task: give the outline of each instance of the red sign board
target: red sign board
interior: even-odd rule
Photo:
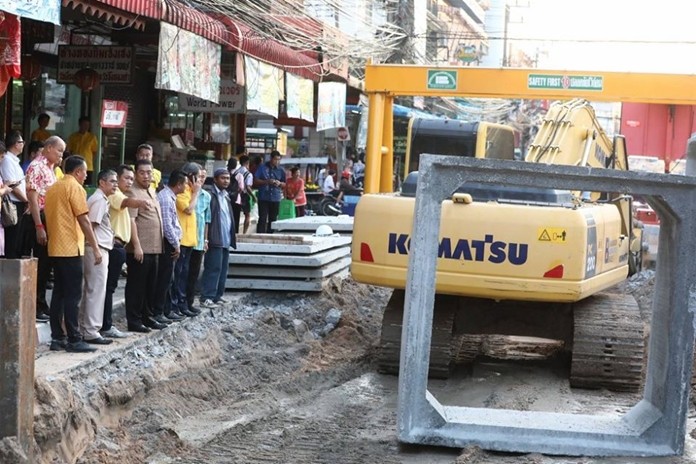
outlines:
[[[126,126],[126,123],[128,111],[128,102],[109,100],[103,100],[102,108],[101,123],[101,128],[122,128]]]

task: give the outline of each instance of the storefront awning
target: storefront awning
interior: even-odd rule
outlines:
[[[151,0],[106,0],[102,1],[90,0],[62,0],[62,6],[68,8],[79,11],[85,14],[107,21],[114,23],[120,26],[128,26],[136,29],[143,30],[145,26],[145,20],[140,16],[150,16],[147,14],[134,12],[127,8],[120,6],[114,6],[110,4],[134,2],[132,3],[143,3]],[[152,3],[158,3],[153,0]]]
[[[221,45],[226,45],[229,40],[229,33],[226,27],[218,20],[207,14],[186,5],[175,0],[164,0],[163,4],[164,10],[161,19],[164,21],[201,36]]]
[[[263,36],[244,23],[223,15],[215,15],[226,27],[229,32],[228,48],[242,53],[254,58],[285,70],[301,77],[319,82],[323,72],[319,59],[319,53],[312,51],[299,51]]]
[[[143,18],[161,20],[201,36],[230,50],[237,51],[302,77],[318,82],[325,73],[319,60],[319,53],[312,51],[299,51],[262,35],[241,21],[219,13],[206,13],[189,6],[178,0],[62,0],[63,6],[72,8],[97,17],[112,21],[117,24],[143,29],[145,22]]]
[[[162,2],[159,0],[99,0],[99,2],[109,6],[154,19],[160,19],[162,14]]]
[[[139,29],[144,29],[144,18],[164,21],[188,31],[196,34],[222,45],[227,44],[229,35],[225,26],[219,21],[206,14],[175,0],[62,0],[63,6],[78,10],[82,12],[120,25],[129,26]]]

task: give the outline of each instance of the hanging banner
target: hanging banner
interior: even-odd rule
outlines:
[[[345,126],[346,83],[328,82],[318,83],[318,96],[317,125],[316,130],[318,131],[341,127]]]
[[[0,66],[4,67],[10,77],[17,78],[21,77],[21,25],[20,18],[14,15],[9,14],[5,14],[0,11]]]
[[[133,47],[121,46],[87,46],[59,45],[58,50],[58,62],[57,83],[74,83],[75,73],[84,68],[91,68],[99,74],[99,83],[104,84],[131,84],[133,75],[135,53]]]
[[[243,113],[246,111],[245,106],[245,91],[244,87],[235,83],[230,79],[221,80],[219,100],[217,104],[194,96],[181,93],[179,95],[179,109],[184,111],[216,113]]]
[[[61,0],[11,0],[9,1],[0,1],[0,10],[21,17],[60,25],[60,18]]]
[[[102,110],[100,126],[103,128],[122,128],[126,126],[128,110],[128,103],[123,101],[103,100],[102,105]]]
[[[220,89],[220,75],[221,47],[206,39],[165,22],[160,22],[160,32],[156,80],[155,87],[159,89],[170,90],[196,96],[215,103],[219,103]]]
[[[283,85],[284,72],[280,69],[254,59],[245,56],[246,83],[247,97],[247,110],[255,110],[278,118],[279,101],[284,98]]]
[[[314,85],[313,81],[306,79],[287,73],[286,78],[287,95],[286,96],[286,113],[288,118],[296,118],[311,122],[314,122]]]

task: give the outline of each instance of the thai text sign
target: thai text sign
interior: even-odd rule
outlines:
[[[122,128],[126,126],[126,123],[128,111],[128,106],[127,102],[110,100],[103,100],[102,108],[101,127],[104,128]]]
[[[528,88],[532,89],[573,90],[584,90],[603,91],[603,76],[570,76],[561,74],[555,75],[533,74],[528,74]]]
[[[184,111],[218,113],[244,113],[246,109],[245,106],[245,90],[243,86],[238,85],[231,80],[224,79],[220,81],[220,92],[218,104],[212,102],[198,97],[182,93],[179,94],[179,109]]]
[[[131,84],[134,65],[134,51],[133,47],[113,46],[80,46],[64,45],[59,47],[58,54],[58,75],[57,82],[62,83],[73,83],[75,73],[84,68],[91,68],[99,74],[101,84]]]

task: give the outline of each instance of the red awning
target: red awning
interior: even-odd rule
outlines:
[[[138,16],[148,16],[148,15],[135,12],[131,12],[127,8],[118,6],[111,6],[112,3],[144,2],[146,0],[106,0],[102,1],[90,0],[62,0],[62,6],[68,8],[79,11],[83,13],[106,21],[110,21],[121,26],[128,26],[136,29],[143,30],[145,26],[145,21]],[[153,0],[152,3],[158,3]]]
[[[317,52],[311,50],[299,51],[259,34],[246,24],[219,13],[206,13],[186,5],[177,0],[62,0],[63,6],[78,9],[84,13],[109,20],[121,25],[127,25],[140,29],[144,29],[144,21],[142,17],[164,21],[206,38],[231,50],[236,51],[275,66],[302,77],[318,82],[324,73]],[[314,36],[318,36],[320,32],[319,22],[306,20],[302,22],[295,22],[293,26],[307,29]]]
[[[218,44],[225,45],[229,42],[229,33],[226,27],[218,20],[207,14],[185,5],[175,0],[163,0],[164,10],[161,20],[167,22],[206,38]]]
[[[99,0],[99,2],[116,8],[154,19],[160,19],[162,15],[162,2],[158,0]]]
[[[320,81],[323,72],[318,53],[314,51],[300,51],[293,49],[274,40],[270,40],[255,31],[247,25],[239,21],[223,15],[216,14],[215,18],[219,19],[227,28],[229,32],[228,48],[234,50],[302,77],[315,81]]]

